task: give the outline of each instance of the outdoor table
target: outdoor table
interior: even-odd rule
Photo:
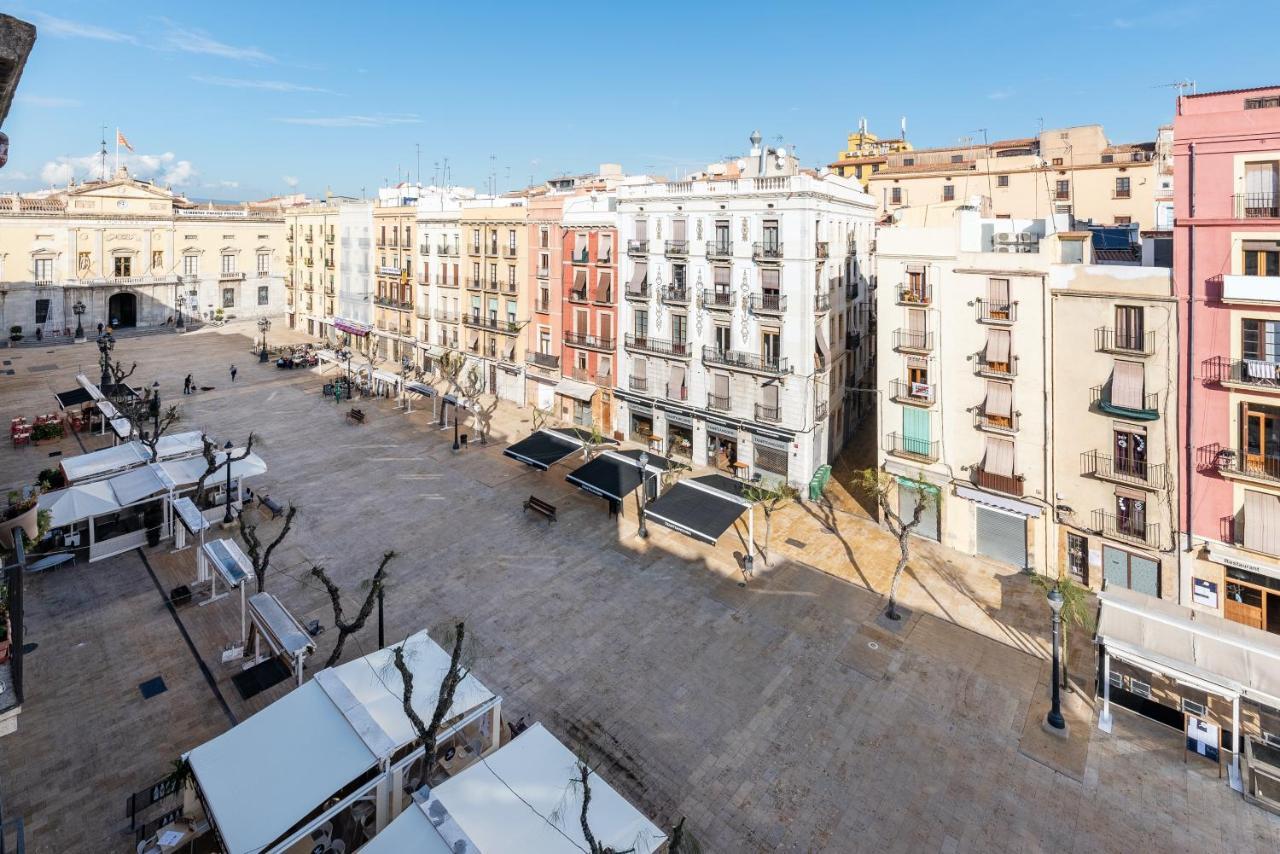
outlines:
[[[746,479],[747,472],[749,469],[749,465],[741,461],[735,461],[732,465],[736,477]]]
[[[474,757],[474,753],[469,746],[464,745],[455,749],[452,759],[445,760],[443,751],[437,760],[437,764],[451,777],[457,774],[467,766]]]

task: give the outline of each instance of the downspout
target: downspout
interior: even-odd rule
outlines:
[[[1062,574],[1056,571],[1050,576],[1050,555],[1057,552],[1058,530],[1056,476],[1056,432],[1054,428],[1056,399],[1056,372],[1054,362],[1054,345],[1053,338],[1055,329],[1056,301],[1046,274],[1040,277],[1042,292],[1042,321],[1044,332],[1042,336],[1044,378],[1043,382],[1045,411],[1043,463],[1045,468],[1046,501],[1043,574],[1054,578]]]
[[[1188,245],[1187,256],[1188,295],[1187,342],[1186,353],[1187,369],[1185,379],[1186,409],[1186,435],[1184,439],[1186,498],[1183,511],[1185,555],[1188,563],[1192,546],[1192,515],[1194,479],[1192,442],[1194,401],[1194,371],[1193,360],[1195,352],[1194,341],[1196,307],[1195,262],[1195,217],[1196,213],[1195,178],[1195,142],[1190,142],[1188,148]],[[1179,578],[1179,595],[1181,596],[1183,579]],[[1179,560],[1180,569],[1184,562]]]

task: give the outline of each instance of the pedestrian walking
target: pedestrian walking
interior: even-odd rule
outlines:
[[[188,374],[184,379],[184,395],[188,395],[191,394],[193,383],[191,374]]]
[[[230,367],[230,373],[231,381],[235,383],[237,372],[237,368],[233,363]]]
[[[103,332],[104,326],[103,322],[98,322],[97,327],[98,335],[101,336]]]

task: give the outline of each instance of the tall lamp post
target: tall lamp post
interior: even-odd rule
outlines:
[[[648,539],[645,509],[645,501],[647,497],[647,470],[649,459],[647,452],[642,450],[638,458],[641,471],[641,486],[638,498],[638,518],[639,522],[638,535],[641,539]]]
[[[153,381],[150,403],[150,411],[153,421],[153,431],[152,436],[158,438],[159,430],[160,406],[160,387],[158,381]]]
[[[100,364],[101,370],[100,389],[104,395],[108,395],[108,388],[111,383],[110,367],[111,355],[115,342],[113,335],[109,330],[99,335],[96,342],[100,352]]]
[[[176,297],[175,302],[177,313],[176,327],[180,330],[184,329],[184,321],[183,310],[186,303],[186,298],[181,292]]]
[[[77,319],[77,326],[75,332],[75,342],[81,342],[85,341],[85,336],[82,324],[82,315],[86,312],[86,307],[81,300],[77,300],[73,306],[73,311]]]
[[[1060,659],[1059,640],[1060,636],[1061,610],[1063,606],[1063,597],[1056,587],[1049,591],[1047,598],[1052,612],[1052,657],[1051,706],[1045,721],[1048,727],[1060,734],[1064,733],[1066,728],[1066,722],[1061,712],[1059,680],[1060,676]]]
[[[231,451],[233,447],[232,443],[229,439],[224,446],[225,456],[224,464],[227,470],[225,511],[223,524],[229,526],[233,520],[231,510]]]
[[[452,450],[456,451],[460,451],[459,426],[459,416],[458,412],[459,408],[459,404],[456,397],[453,404],[454,416],[454,438]]]
[[[266,362],[268,358],[266,333],[270,327],[270,320],[264,317],[257,320],[257,325],[262,337],[262,345],[259,358],[261,362]]]

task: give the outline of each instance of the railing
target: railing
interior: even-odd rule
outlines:
[[[624,336],[624,346],[628,349],[654,353],[656,354],[682,358],[687,358],[691,355],[689,342],[675,342],[671,340],[628,334]]]
[[[815,405],[815,421],[823,421],[828,417],[829,411],[829,402],[825,400],[817,401]]]
[[[434,281],[438,287],[449,288],[458,288],[460,284],[457,278],[450,279],[446,276],[437,276]]]
[[[536,276],[539,278],[549,278],[550,274],[550,269],[547,267],[539,267],[536,271]]]
[[[330,232],[325,235],[324,238],[326,244],[333,245],[335,242],[335,237],[334,233]]]
[[[749,300],[750,310],[755,313],[780,313],[785,311],[786,305],[786,296],[778,293],[766,293],[758,295],[750,295]]]
[[[1218,445],[1211,445],[1198,449],[1199,459],[1198,467],[1201,471],[1214,470],[1226,475],[1235,475],[1280,483],[1280,457],[1270,453],[1252,454],[1241,448],[1225,448]]]
[[[975,302],[977,317],[979,322],[1001,324],[1015,322],[1018,302],[1014,301],[1010,302],[993,302],[979,298]]]
[[[1108,327],[1099,327],[1094,330],[1095,344],[1095,350],[1101,352],[1128,354],[1151,355],[1155,348],[1153,331],[1145,334],[1113,329]]]
[[[482,248],[480,244],[476,243],[469,244],[468,254],[473,255],[482,255]]]
[[[936,386],[931,383],[912,382],[895,379],[890,381],[891,398],[899,402],[920,405],[930,405],[935,402]]]
[[[526,354],[528,361],[534,365],[550,369],[559,369],[560,359],[558,354],[543,353],[539,351],[533,351]]]
[[[245,272],[231,272],[224,271],[219,273],[219,281],[245,281]]]
[[[496,257],[499,253],[498,245],[495,241],[488,244],[487,254]]]
[[[435,320],[443,322],[456,323],[460,318],[458,313],[440,309],[436,309],[434,313]]]
[[[1007,361],[1001,362],[993,362],[988,360],[983,350],[974,354],[974,371],[976,375],[986,377],[1009,378],[1016,376],[1018,356],[1009,356]]]
[[[437,245],[437,255],[456,256],[459,254],[459,248],[457,244],[446,244]]]
[[[1146,461],[1126,458],[1115,458],[1096,450],[1092,450],[1081,453],[1081,473],[1085,476],[1092,476],[1105,480],[1126,483],[1163,489],[1166,484],[1164,464],[1153,464]]]
[[[775,242],[759,242],[753,243],[753,247],[752,256],[755,261],[774,262],[783,260],[783,243],[779,242]]]
[[[829,243],[826,241],[816,241],[815,246],[815,252],[817,259],[821,260],[829,258]]]
[[[687,385],[681,385],[673,391],[672,386],[668,383],[665,388],[665,395],[668,399],[680,401],[687,401],[688,395],[688,390]]]
[[[566,331],[563,338],[565,344],[577,347],[585,347],[600,350],[613,351],[615,344],[615,339],[574,332]]]
[[[714,241],[706,241],[706,256],[710,259],[726,259],[732,257],[732,241]]]
[[[625,297],[629,299],[648,299],[650,295],[650,287],[647,279],[636,285],[628,284],[624,292]]]
[[[665,242],[665,255],[670,256],[686,257],[689,253],[689,242],[686,240],[669,240]]]
[[[545,314],[551,312],[551,301],[548,299],[540,299],[535,301],[534,308],[536,312]]]
[[[703,306],[709,309],[725,309],[732,310],[734,302],[732,293],[727,291],[712,291],[705,292],[703,299]]]
[[[305,236],[305,241],[308,243],[314,243],[314,237],[313,233],[309,231]]]
[[[913,285],[898,285],[897,290],[897,303],[904,305],[930,305],[932,301],[932,283],[927,283]]]
[[[630,239],[627,244],[627,250],[628,254],[648,254],[649,241],[646,239]]]
[[[786,357],[760,355],[732,350],[722,350],[713,346],[703,346],[702,356],[704,363],[721,365],[772,374],[786,374],[792,372]]]
[[[570,302],[581,303],[585,303],[588,301],[587,292],[585,288],[581,289],[570,289],[567,294],[567,298]]]
[[[755,403],[755,418],[757,421],[777,423],[781,421],[781,408],[778,406],[769,406],[759,403]]]
[[[1261,218],[1280,218],[1280,195],[1272,193],[1251,193],[1232,195],[1234,216],[1238,219]]]
[[[515,258],[517,254],[517,247],[508,245],[503,247],[502,254],[504,258]]]
[[[630,389],[634,391],[647,393],[648,387],[648,382],[647,377],[641,377],[631,376],[628,384]]]
[[[1024,477],[1020,475],[1004,475],[991,472],[979,466],[971,468],[973,484],[980,488],[1017,497],[1024,496]]]
[[[831,303],[829,294],[825,293],[815,293],[815,299],[814,310],[819,313],[826,312],[830,310]]]
[[[897,433],[889,433],[888,438],[888,452],[900,456],[931,461],[937,461],[940,442],[904,436]]]
[[[677,304],[688,304],[690,301],[690,293],[687,287],[672,285],[665,288],[661,297],[662,301],[666,303]]]
[[[1143,406],[1139,409],[1117,405],[1111,401],[1109,386],[1095,386],[1091,388],[1091,402],[1105,412],[1112,414],[1143,420],[1153,420],[1159,417],[1158,394],[1154,392],[1143,395]]]
[[[462,319],[463,324],[469,326],[497,331],[506,334],[514,334],[519,332],[520,324],[496,318],[473,314],[463,314]]]
[[[1157,548],[1160,544],[1159,525],[1155,523],[1147,524],[1140,518],[1119,516],[1101,509],[1095,509],[1092,514],[1092,527],[1108,537],[1125,540],[1141,544],[1150,548]]]
[[[987,413],[984,408],[980,407],[973,412],[974,420],[974,426],[979,429],[1005,433],[1016,433],[1020,428],[1019,412],[1012,412],[1007,416]]]
[[[709,392],[707,395],[707,407],[709,410],[722,411],[726,412],[731,410],[731,398],[727,395],[722,396]]]
[[[474,290],[484,290],[484,279],[466,278],[466,288]]]
[[[1213,357],[1202,362],[1202,373],[1207,382],[1246,387],[1252,389],[1280,391],[1280,363],[1265,360],[1245,359],[1232,359],[1225,357]]]
[[[894,349],[901,350],[908,350],[925,352],[933,350],[933,333],[925,331],[898,328],[893,333],[892,340]]]

